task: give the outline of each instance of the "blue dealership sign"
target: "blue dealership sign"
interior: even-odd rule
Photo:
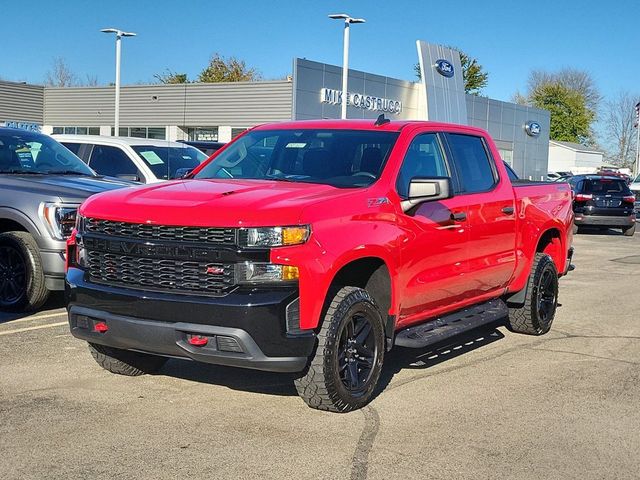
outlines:
[[[33,123],[10,120],[4,122],[4,126],[10,128],[14,128],[26,130],[36,132],[40,132],[40,125]]]
[[[435,67],[438,72],[445,77],[450,78],[454,76],[454,69],[453,64],[448,61],[444,59],[440,59],[435,62]]]

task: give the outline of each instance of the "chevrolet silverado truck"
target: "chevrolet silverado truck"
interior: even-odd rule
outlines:
[[[570,270],[573,216],[570,187],[565,183],[535,183],[518,180],[500,158],[493,141],[485,131],[467,126],[415,121],[391,122],[381,116],[378,120],[302,121],[264,125],[242,134],[182,180],[91,196],[80,208],[75,232],[68,242],[66,289],[71,334],[88,342],[93,357],[104,368],[116,374],[133,375],[157,371],[170,356],[214,364],[281,372],[299,372],[294,383],[301,397],[313,408],[344,413],[364,406],[375,394],[385,355],[395,346],[421,348],[486,323],[503,321],[512,331],[539,336],[549,331],[556,311],[559,278]]]
[[[77,208],[90,194],[132,185],[131,182],[100,177],[70,151],[47,135],[20,129],[0,128],[0,310],[15,311],[35,310],[44,304],[51,291],[64,291],[66,237],[70,235],[74,227]]]

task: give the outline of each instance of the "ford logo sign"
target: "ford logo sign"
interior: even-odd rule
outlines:
[[[435,67],[438,72],[445,77],[450,78],[454,76],[454,68],[452,64],[448,60],[440,59],[435,62]]]
[[[530,121],[525,124],[525,130],[528,135],[534,137],[538,137],[541,132],[541,128],[540,124],[534,121]]]

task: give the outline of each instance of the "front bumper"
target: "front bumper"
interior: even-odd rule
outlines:
[[[71,267],[66,278],[66,292],[71,333],[76,337],[90,342],[118,348],[199,361],[208,363],[279,372],[297,372],[304,369],[315,345],[315,335],[311,332],[287,333],[287,307],[298,298],[297,288],[239,289],[223,297],[204,297],[152,292],[99,285],[86,282],[82,271]],[[196,346],[188,342],[191,336],[206,337],[206,345]],[[97,322],[105,322],[109,329],[102,334],[93,328]]]
[[[48,290],[64,290],[64,280],[65,258],[65,254],[64,250],[56,250],[40,249],[40,256],[45,278],[46,286]]]
[[[575,225],[580,226],[591,226],[614,227],[630,227],[634,225],[636,221],[636,215],[620,216],[612,216],[590,215],[576,215],[574,221]]]

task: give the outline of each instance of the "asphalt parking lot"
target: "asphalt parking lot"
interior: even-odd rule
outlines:
[[[387,357],[384,373],[385,388],[367,409],[343,415],[312,411],[297,397],[289,376],[196,364],[172,359],[158,375],[130,378],[108,374],[93,361],[84,343],[70,337],[60,296],[53,299],[44,310],[27,317],[0,315],[0,479],[174,478],[433,479],[479,478],[638,479],[640,470],[640,332],[637,295],[640,282],[640,234],[628,239],[617,233],[592,233],[576,236],[575,271],[561,281],[559,309],[552,331],[544,337],[516,336],[502,327],[484,329],[431,351],[396,350]]]

